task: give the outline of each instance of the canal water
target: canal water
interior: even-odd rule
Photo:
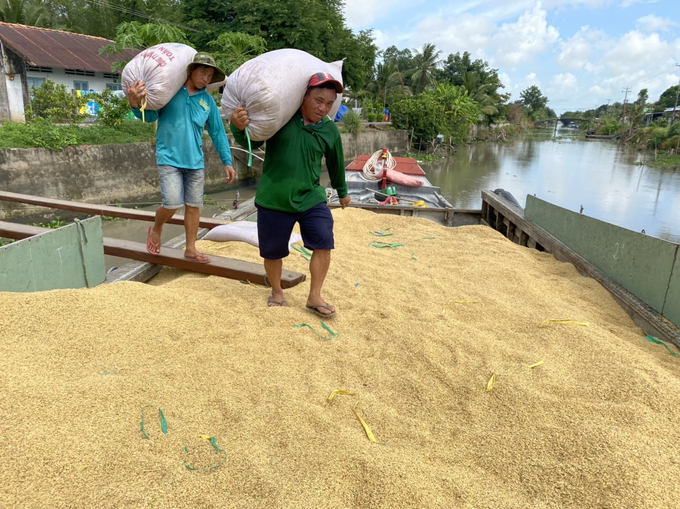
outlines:
[[[504,144],[479,144],[462,147],[450,158],[420,163],[430,181],[441,188],[442,193],[455,208],[481,209],[481,191],[502,188],[511,193],[524,208],[528,193],[560,207],[579,212],[583,206],[583,214],[635,231],[667,240],[680,243],[680,168],[658,169],[644,164],[651,156],[608,140],[585,140],[578,130],[559,129],[554,134],[547,130],[544,137],[526,136]]]
[[[635,231],[680,243],[680,169],[657,169],[644,164],[649,155],[610,141],[585,141],[579,131],[566,129],[529,135],[504,144],[485,143],[462,147],[449,158],[420,162],[432,184],[440,187],[444,196],[457,209],[481,209],[481,191],[502,188],[511,193],[524,208],[528,193],[563,208],[578,212],[583,206],[583,214]],[[149,224],[141,221],[116,220],[103,222],[105,236],[145,242]],[[211,217],[233,207],[236,188],[208,195],[202,216]],[[167,241],[183,233],[183,226],[165,225],[162,241]],[[254,196],[256,188],[252,186],[238,188],[241,201]],[[107,269],[126,262],[107,256]],[[330,181],[325,173],[320,181],[325,185]],[[155,211],[156,204],[147,208]]]

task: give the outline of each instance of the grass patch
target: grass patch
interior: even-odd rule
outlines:
[[[35,223],[30,223],[31,226],[54,229],[65,226],[70,223],[66,221],[61,218],[62,217],[57,216],[56,218],[46,223],[45,222]]]
[[[0,126],[0,149],[46,147],[55,150],[61,150],[67,146],[74,145],[93,145],[133,143],[155,141],[154,124],[146,124],[136,120],[126,120],[116,128],[107,127],[99,124],[84,126],[57,125],[40,122],[21,123],[15,122],[3,122]]]
[[[661,157],[656,159],[652,161],[645,161],[645,165],[660,168],[665,167],[672,168],[676,168],[680,167],[680,155],[671,155],[673,156]]]

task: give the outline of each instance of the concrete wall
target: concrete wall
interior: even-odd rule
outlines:
[[[0,150],[0,190],[66,200],[105,204],[157,201],[159,190],[155,154],[155,145],[150,142],[136,144],[69,147],[61,152],[56,152],[49,149],[12,149]],[[342,134],[346,164],[359,154],[370,154],[386,146],[394,154],[406,153],[409,148],[407,131],[367,131],[357,136]],[[206,168],[206,191],[215,191],[225,188],[223,167],[210,140],[204,140]],[[253,168],[246,168],[247,153],[234,149],[233,155],[240,185],[253,185],[261,173],[261,162],[254,158]],[[29,209],[25,206],[0,200],[0,219],[29,215]],[[230,144],[234,147],[234,140],[230,137]]]
[[[24,113],[24,106],[28,100],[28,96],[25,92],[24,73],[24,61],[13,52],[8,50],[0,41],[0,120],[10,120],[19,122],[23,122],[25,118]]]

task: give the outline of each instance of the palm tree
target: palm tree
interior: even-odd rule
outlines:
[[[481,112],[487,116],[492,116],[499,112],[498,111],[495,100],[490,94],[494,89],[492,85],[483,83],[478,73],[472,72],[465,72],[463,75],[463,81],[462,86],[467,92],[470,98],[479,104]]]
[[[375,99],[383,103],[384,108],[386,106],[387,98],[391,96],[407,97],[410,93],[410,88],[404,85],[402,73],[398,71],[396,64],[392,63],[380,63],[376,65],[375,71],[374,80],[367,84],[367,88],[372,94]]]
[[[50,14],[45,5],[35,0],[0,0],[0,20],[9,23],[15,23],[33,26],[42,26],[49,21]]]
[[[425,43],[420,51],[414,48],[415,55],[413,59],[414,66],[410,72],[413,85],[416,93],[422,93],[430,85],[435,82],[433,73],[440,63],[439,56],[442,52],[436,49],[435,44]]]

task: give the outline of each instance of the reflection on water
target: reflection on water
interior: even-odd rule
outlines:
[[[458,209],[481,209],[481,191],[502,188],[512,193],[524,207],[528,193],[556,205],[578,212],[582,205],[584,214],[629,229],[680,243],[680,226],[677,220],[680,214],[680,171],[673,169],[657,169],[643,165],[644,154],[610,141],[586,141],[574,136],[558,136],[566,130],[558,131],[557,138],[544,140],[525,138],[506,144],[481,144],[464,147],[448,159],[422,164],[430,181],[441,188],[443,195]]]

